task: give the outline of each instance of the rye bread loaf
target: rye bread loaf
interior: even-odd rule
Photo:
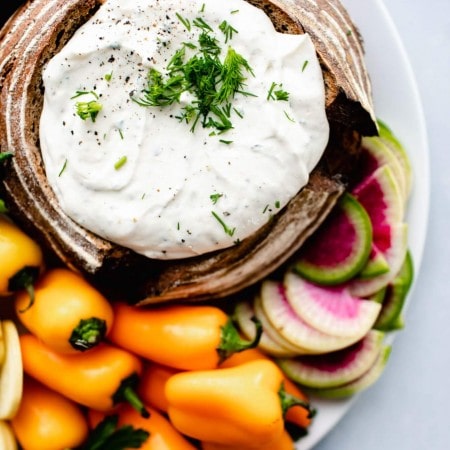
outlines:
[[[173,261],[151,260],[101,238],[81,227],[63,213],[47,180],[39,148],[39,121],[43,98],[42,69],[51,56],[61,48],[79,26],[89,18],[102,3],[97,0],[34,0],[25,4],[0,31],[0,150],[12,152],[14,156],[3,168],[2,190],[13,217],[53,255],[69,267],[81,271],[109,295],[123,296],[125,292],[128,298],[145,303],[184,299],[207,299],[224,297],[255,283],[288,260],[329,213],[351,177],[351,170],[360,145],[360,136],[376,133],[369,78],[365,68],[361,38],[347,13],[338,0],[246,0],[267,12],[278,31],[289,33],[310,33],[317,50],[324,75],[326,91],[326,109],[331,128],[330,141],[321,162],[311,175],[309,182],[274,219],[252,236],[231,248],[185,260]]]

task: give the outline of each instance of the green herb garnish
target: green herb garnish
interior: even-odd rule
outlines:
[[[149,70],[147,87],[143,91],[143,95],[139,98],[133,98],[139,105],[147,107],[151,106],[162,107],[176,103],[180,103],[180,98],[183,93],[188,92],[194,97],[192,102],[183,107],[175,117],[180,121],[191,125],[191,130],[193,133],[200,122],[203,128],[212,128],[221,133],[233,128],[231,117],[233,111],[242,119],[242,114],[237,112],[232,106],[232,99],[238,94],[249,96],[254,95],[244,90],[246,78],[248,74],[254,75],[251,67],[246,59],[229,46],[222,62],[219,56],[222,50],[210,26],[201,18],[196,18],[192,24],[202,30],[198,38],[198,45],[191,43],[186,43],[173,54],[168,63],[164,73],[153,68]],[[233,32],[238,32],[224,21],[220,26],[226,37],[231,38]],[[189,58],[185,49],[197,50]],[[188,23],[185,19],[177,15],[182,23]]]
[[[112,72],[104,75],[104,79],[108,82],[110,82],[112,78],[113,73]]]
[[[288,101],[289,99],[289,94],[288,92],[283,90],[282,88],[282,84],[277,84],[279,83],[272,82],[268,92],[267,99],[268,100],[284,101]],[[277,86],[279,86],[279,89],[277,89]]]
[[[213,211],[211,211],[212,214],[215,218],[222,226],[225,232],[225,233],[231,237],[234,235],[236,228],[230,229],[226,224],[220,217],[218,214]]]
[[[67,166],[68,161],[66,158],[65,161],[58,175],[59,178],[63,173],[65,170]]]
[[[229,140],[225,140],[221,139],[218,141],[227,145],[229,145],[233,143],[233,141]]]
[[[3,214],[8,212],[8,208],[7,208],[5,203],[1,198],[0,200],[0,213]]]
[[[120,137],[123,141],[124,138],[124,135],[122,129],[118,128],[118,130]]]
[[[295,123],[295,119],[289,116],[287,112],[285,110],[284,113],[288,120],[294,123]]]
[[[307,60],[305,60],[302,67],[301,71],[304,72],[304,71],[308,65],[309,63],[309,61]]]
[[[211,200],[214,205],[216,204],[221,197],[223,197],[223,194],[215,193],[216,194],[211,194],[210,197]]]
[[[13,153],[9,152],[0,152],[0,163],[1,163],[9,159],[13,156]]]
[[[176,15],[179,20],[185,27],[189,32],[191,29],[191,25],[189,20],[183,17],[178,13],[176,13]]]
[[[275,206],[276,208],[280,208],[281,204],[280,201],[275,201]]]
[[[238,33],[238,31],[224,20],[219,26],[219,28],[223,33],[225,36],[225,43],[232,39],[233,35],[233,33]]]
[[[127,160],[127,156],[122,156],[114,165],[115,170],[119,170],[121,168],[126,164]]]
[[[94,91],[76,91],[75,95],[70,98],[73,99],[86,95],[94,95],[95,99],[88,102],[78,102],[75,104],[76,110],[77,115],[83,120],[90,118],[94,123],[98,114],[103,108],[102,104],[98,101],[99,97]]]

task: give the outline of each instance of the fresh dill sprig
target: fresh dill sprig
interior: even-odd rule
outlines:
[[[222,226],[226,234],[230,236],[231,237],[234,235],[236,228],[232,228],[232,229],[229,227],[227,225],[223,220],[216,212],[212,211],[211,212],[214,217]]]
[[[221,133],[233,128],[231,116],[234,111],[239,118],[244,116],[232,107],[232,101],[236,94],[247,96],[255,95],[244,90],[246,78],[249,74],[254,76],[253,70],[247,60],[229,46],[222,62],[220,57],[222,49],[212,30],[211,26],[198,16],[192,24],[201,30],[197,43],[188,42],[183,44],[171,57],[163,73],[153,68],[149,69],[147,85],[140,98],[133,98],[140,106],[153,106],[162,107],[176,103],[180,103],[181,94],[188,92],[194,98],[191,102],[181,108],[181,112],[175,116],[180,121],[191,125],[190,131],[194,132],[197,125],[201,124],[203,128],[212,128]],[[223,31],[228,39],[237,31],[224,21],[219,28]],[[187,20],[181,16],[177,15],[180,21],[186,26]],[[192,51],[186,52],[187,47]]]
[[[288,101],[289,99],[289,93],[286,91],[282,89],[282,84],[277,84],[279,83],[272,82],[268,92],[267,99],[268,100],[284,101]],[[278,87],[279,85],[279,89],[275,89]]]
[[[114,165],[115,170],[119,170],[120,169],[125,165],[127,161],[127,157],[126,156],[122,156]]]
[[[215,205],[222,196],[223,198],[223,194],[215,193],[210,195],[210,198],[213,204]]]
[[[58,175],[58,177],[62,177],[61,176],[65,170],[67,166],[68,161],[67,158],[66,158],[62,167]]]
[[[178,13],[176,13],[176,15],[179,20],[185,27],[189,32],[191,30],[191,26],[190,21],[182,16]]]
[[[225,43],[232,39],[233,35],[233,33],[238,33],[238,31],[233,27],[225,20],[219,25],[219,28],[223,33],[225,36]]]
[[[84,120],[91,118],[92,122],[95,122],[97,116],[104,106],[96,100],[93,100],[88,102],[77,102],[75,106],[76,106],[76,112],[79,117]]]

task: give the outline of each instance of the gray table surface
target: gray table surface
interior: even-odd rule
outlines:
[[[450,297],[449,293],[450,269],[450,145],[444,139],[450,128],[450,5],[449,0],[384,0],[401,36],[415,74],[426,118],[430,151],[431,193],[428,232],[422,265],[406,316],[406,327],[396,338],[389,364],[381,379],[361,396],[353,407],[332,431],[313,450],[450,450]]]

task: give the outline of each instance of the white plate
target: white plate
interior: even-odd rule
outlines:
[[[342,0],[353,20],[360,30],[364,40],[367,66],[372,80],[375,109],[378,118],[382,119],[394,132],[408,151],[414,174],[414,184],[407,215],[409,227],[409,245],[415,265],[416,277],[420,266],[425,241],[429,203],[429,168],[427,134],[421,102],[412,70],[396,28],[382,0]],[[309,450],[332,429],[348,410],[357,398],[353,398],[341,401],[322,401],[314,400],[314,404],[318,411],[308,436],[300,440],[296,449]]]

